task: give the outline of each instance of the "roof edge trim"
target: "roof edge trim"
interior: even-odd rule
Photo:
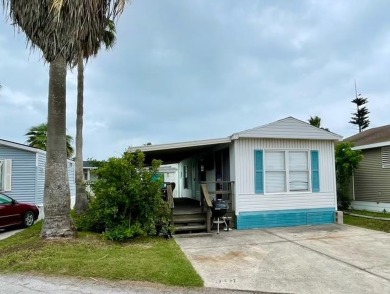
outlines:
[[[4,145],[8,147],[19,149],[31,152],[37,153],[46,154],[46,151],[36,148],[25,145],[18,143],[0,139],[0,145]]]
[[[359,150],[368,149],[377,148],[381,147],[390,146],[390,141],[387,141],[383,142],[375,143],[371,144],[363,145],[356,146],[350,149],[355,150]]]
[[[134,147],[129,147],[127,151],[132,152],[137,151],[135,150],[146,151],[151,151],[166,150],[180,148],[187,148],[201,146],[213,145],[218,144],[229,143],[232,141],[230,137],[225,138],[213,139],[205,140],[191,141],[175,143],[165,144],[149,145]]]

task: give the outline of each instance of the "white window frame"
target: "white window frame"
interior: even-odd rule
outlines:
[[[289,150],[283,149],[265,149],[264,152],[264,195],[283,194],[309,193],[312,193],[311,165],[311,161],[310,150],[306,149],[287,149]],[[276,192],[267,192],[267,182],[266,180],[267,172],[271,172],[266,168],[267,154],[271,152],[284,152],[285,165],[284,169],[285,175],[285,185],[286,191]],[[305,152],[307,155],[307,162],[308,184],[308,190],[296,190],[290,191],[290,172],[295,170],[290,170],[289,159],[289,152]]]
[[[386,146],[381,148],[381,152],[382,168],[390,168],[390,146]]]
[[[5,180],[5,160],[0,160],[0,184],[1,182],[0,188],[0,192],[4,192]]]
[[[1,160],[0,161],[2,162],[1,167],[2,171],[0,176],[2,177],[2,187],[0,187],[0,191],[3,192],[10,192],[12,189],[12,160],[10,159],[3,159]]]

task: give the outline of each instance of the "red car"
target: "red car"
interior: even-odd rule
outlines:
[[[0,229],[12,226],[22,225],[26,227],[29,227],[33,225],[35,220],[37,220],[39,215],[39,211],[36,205],[30,204],[20,203],[8,196],[0,192]]]

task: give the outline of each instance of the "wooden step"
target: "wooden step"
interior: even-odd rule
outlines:
[[[174,224],[183,223],[205,223],[206,221],[206,217],[204,216],[196,216],[188,215],[188,216],[184,218],[184,217],[177,218],[175,217],[173,218],[174,222]]]
[[[207,229],[206,224],[202,225],[198,224],[198,225],[178,226],[175,225],[175,232],[189,232],[196,231],[205,230]]]
[[[190,233],[186,233],[182,232],[184,233],[176,234],[172,237],[177,238],[186,238],[203,237],[209,237],[214,235],[212,233],[202,232]]]

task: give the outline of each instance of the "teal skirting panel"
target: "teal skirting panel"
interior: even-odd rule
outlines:
[[[239,213],[237,217],[237,229],[269,228],[272,227],[284,227],[293,226],[310,225],[329,224],[335,222],[335,208],[317,208],[315,209],[280,210],[272,211],[246,212]]]

